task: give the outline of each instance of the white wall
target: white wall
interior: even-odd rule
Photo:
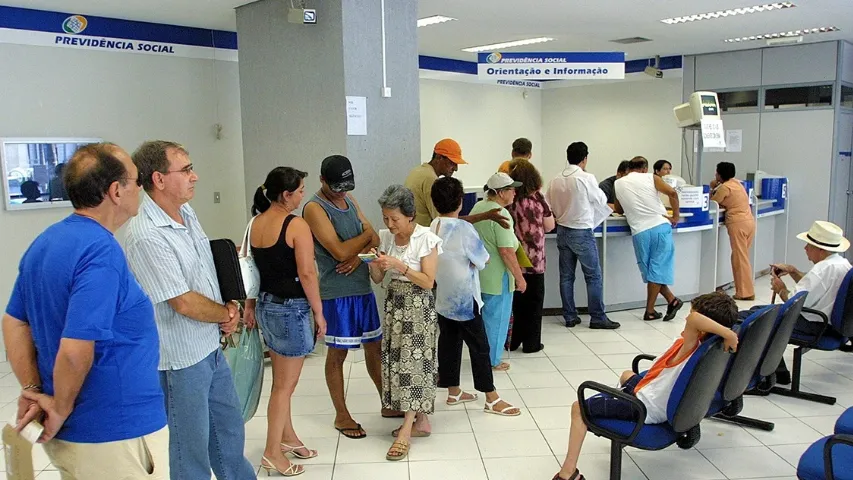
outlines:
[[[583,141],[588,145],[590,152],[587,170],[596,175],[599,181],[614,174],[619,162],[641,154],[652,163],[659,159],[668,159],[673,165],[674,173],[680,174],[681,132],[675,125],[672,108],[681,103],[682,90],[681,77],[658,80],[652,79],[563,88],[547,89],[542,92],[542,128],[543,146],[539,151],[543,162],[542,171],[546,183],[566,167],[566,146],[575,141]]]
[[[200,179],[196,188],[196,198],[192,203],[210,238],[239,238],[245,226],[247,208],[245,204],[237,64],[229,62],[93,51],[0,44],[0,82],[3,94],[2,114],[0,118],[0,137],[28,136],[97,137],[114,142],[132,152],[143,140],[168,139],[183,143],[189,150]],[[0,259],[0,304],[4,309],[17,272],[17,266],[21,256],[32,240],[48,226],[71,213],[70,209],[10,212],[0,208],[0,227],[3,255]],[[223,137],[218,141],[214,136],[215,123],[223,124]],[[221,191],[221,204],[213,204],[213,191]]]
[[[461,180],[466,187],[480,187],[485,184],[489,176],[496,172],[501,163],[510,159],[512,142],[519,137],[526,137],[533,142],[533,163],[542,168],[542,92],[511,87],[426,79],[420,79],[421,139],[422,162],[429,161],[436,141],[449,137],[459,141],[465,160],[470,164],[460,167],[455,176]],[[522,94],[527,91],[527,98]]]

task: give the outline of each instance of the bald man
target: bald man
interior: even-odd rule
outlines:
[[[78,149],[64,170],[64,184],[75,212],[44,231],[31,245],[20,262],[19,274],[3,319],[4,344],[14,373],[22,389],[16,420],[18,431],[34,420],[44,421],[44,449],[65,480],[113,478],[120,472],[123,479],[169,479],[168,435],[164,398],[157,371],[159,358],[158,339],[152,303],[136,281],[114,233],[138,212],[140,191],[137,170],[127,152],[112,144],[93,144]]]

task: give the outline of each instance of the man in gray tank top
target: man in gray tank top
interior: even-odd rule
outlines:
[[[379,238],[350,193],[355,187],[352,165],[345,156],[333,155],[323,160],[321,167],[321,188],[304,207],[303,216],[310,227],[315,239],[315,254],[320,276],[320,292],[327,324],[325,342],[328,348],[325,371],[327,384],[336,411],[335,428],[348,438],[361,438],[367,435],[350,414],[345,403],[343,366],[349,350],[364,345],[367,370],[381,395],[381,363],[380,352],[382,329],[367,267],[358,256],[379,245]],[[398,412],[382,410],[382,415],[386,417],[403,416]]]

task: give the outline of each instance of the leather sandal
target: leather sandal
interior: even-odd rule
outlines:
[[[397,440],[392,445],[386,455],[386,460],[393,461],[399,461],[403,459],[408,455],[409,449],[409,443]]]

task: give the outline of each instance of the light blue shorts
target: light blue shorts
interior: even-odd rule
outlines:
[[[674,247],[671,224],[667,223],[638,233],[632,237],[637,262],[644,282],[665,285],[674,285]]]

